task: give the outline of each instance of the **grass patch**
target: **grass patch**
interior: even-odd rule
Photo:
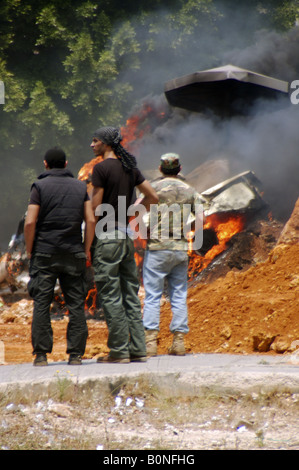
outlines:
[[[107,450],[117,450],[144,449],[153,450],[196,449],[232,449],[277,448],[281,445],[292,448],[298,444],[298,439],[282,439],[281,430],[284,422],[298,430],[299,394],[284,390],[269,389],[238,393],[218,387],[195,388],[176,384],[177,377],[173,377],[171,381],[151,379],[147,376],[110,380],[103,382],[94,380],[80,385],[69,373],[64,374],[58,371],[55,380],[45,386],[33,384],[29,387],[8,389],[5,393],[0,393],[0,449],[17,450],[93,450],[100,448]],[[216,436],[211,447],[205,440],[209,434]],[[269,429],[274,432],[277,430],[277,442],[269,437]]]

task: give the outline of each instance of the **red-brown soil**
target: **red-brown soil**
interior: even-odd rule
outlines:
[[[267,260],[259,263],[242,272],[231,271],[211,283],[205,284],[201,282],[190,286],[188,296],[189,320],[190,332],[186,335],[185,342],[188,353],[223,353],[254,354],[258,353],[275,354],[282,354],[299,348],[299,246],[298,242],[299,220],[299,202],[297,202],[293,215],[283,231],[278,243],[270,253]],[[32,302],[25,299],[21,305],[22,314],[12,312],[18,305],[0,307],[0,340],[4,343],[6,364],[32,362],[32,350],[30,340],[30,316],[32,309]],[[92,358],[102,353],[108,352],[106,324],[102,321],[88,320],[89,334],[85,358]],[[58,361],[65,360],[67,317],[63,319],[52,321],[54,336],[54,349],[48,360]],[[158,349],[158,354],[166,354],[172,340],[169,328],[171,313],[169,302],[165,299],[161,309],[161,326]],[[143,294],[142,288],[139,294],[142,302]],[[24,315],[25,310],[30,314]]]

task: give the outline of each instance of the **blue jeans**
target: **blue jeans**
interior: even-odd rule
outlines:
[[[170,326],[170,332],[177,332],[188,333],[187,290],[188,254],[182,251],[160,250],[147,250],[145,253],[143,268],[143,281],[145,292],[145,297],[143,315],[143,324],[145,329],[154,330],[159,330],[160,316],[160,302],[164,288],[164,280],[167,279],[172,313],[172,320]]]

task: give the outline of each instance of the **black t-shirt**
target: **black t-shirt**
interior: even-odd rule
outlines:
[[[129,206],[134,202],[134,188],[144,182],[145,178],[137,167],[129,172],[125,171],[119,159],[108,158],[95,165],[92,175],[92,183],[94,187],[104,188],[102,204],[108,204],[112,206],[115,212],[115,225],[120,227],[128,223],[127,211]],[[120,203],[118,196],[123,196]],[[118,212],[120,207],[121,213]]]

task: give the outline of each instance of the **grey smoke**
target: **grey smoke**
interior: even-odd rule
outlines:
[[[158,108],[165,106],[167,117],[162,124],[158,124],[137,144],[140,167],[144,170],[151,170],[158,167],[160,154],[170,151],[178,152],[182,156],[184,173],[188,173],[209,160],[223,159],[228,161],[230,176],[246,170],[254,171],[257,177],[261,180],[264,190],[264,197],[270,205],[273,215],[284,222],[289,217],[299,196],[299,142],[298,121],[299,105],[293,105],[288,97],[282,102],[258,101],[248,112],[247,116],[221,120],[212,114],[208,115],[193,113],[176,108],[169,108],[165,97],[163,93],[158,96],[147,96],[144,100]],[[257,32],[252,45],[242,49],[230,48],[213,67],[231,64],[289,82],[299,79],[299,27],[285,34],[262,31]],[[191,53],[186,74],[202,70]],[[156,77],[166,76],[161,69],[157,72],[153,70],[152,75]],[[167,80],[180,76],[172,70],[173,76],[169,77],[169,69]]]

